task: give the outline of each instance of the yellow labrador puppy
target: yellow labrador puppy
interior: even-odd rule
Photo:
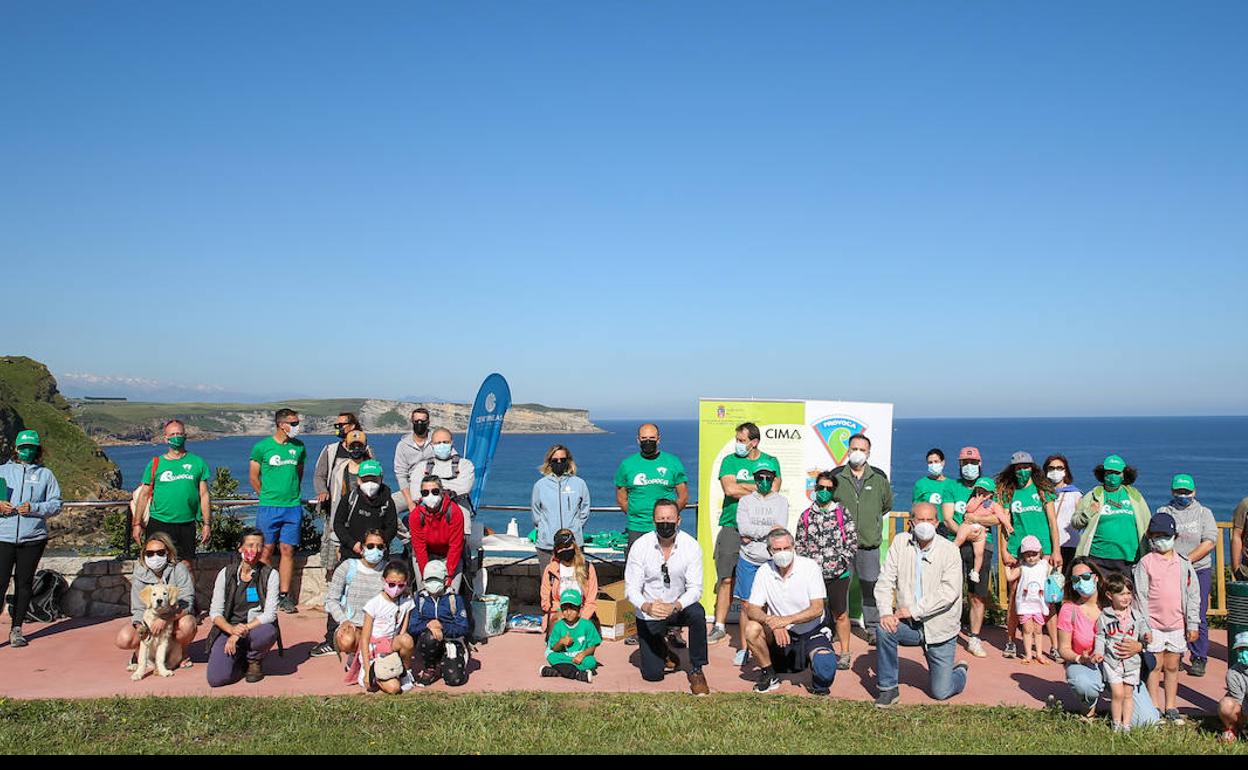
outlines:
[[[170,619],[176,611],[178,592],[176,587],[163,584],[155,584],[142,588],[140,595],[146,607],[144,614],[144,623],[149,628],[157,618],[168,621],[158,635],[144,634],[137,655],[138,667],[131,677],[133,681],[139,681],[146,675],[149,661],[153,662],[158,675],[164,677],[172,676],[174,672],[168,668],[167,663],[171,652],[181,658],[181,648],[175,637],[176,623]]]

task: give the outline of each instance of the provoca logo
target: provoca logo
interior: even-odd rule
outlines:
[[[181,480],[194,480],[194,476],[191,474],[179,474],[175,475],[172,471],[163,471],[160,475],[158,480],[163,483]],[[189,469],[190,465],[184,466]]]
[[[632,486],[661,485],[668,485],[667,478],[650,478],[643,472],[635,475],[632,481]],[[660,469],[665,476],[666,469]]]
[[[278,455],[272,455],[269,460],[269,466],[274,467],[293,465],[297,465],[297,461],[293,459],[283,459]]]
[[[817,420],[812,426],[821,438],[821,442],[837,466],[843,465],[849,452],[849,441],[852,436],[866,431],[867,425],[852,417],[841,415],[834,415]]]

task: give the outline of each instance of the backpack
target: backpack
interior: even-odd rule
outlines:
[[[37,572],[33,577],[31,598],[26,613],[25,620],[34,622],[47,623],[66,617],[60,607],[60,600],[69,591],[69,585],[61,574],[53,570],[44,569]],[[13,617],[15,596],[10,596],[7,600],[9,615]]]
[[[353,617],[353,613],[348,600],[349,593],[351,582],[355,578],[358,568],[358,559],[346,559],[346,576],[342,594],[339,601],[348,617]]]
[[[445,653],[440,664],[443,680],[449,686],[454,687],[461,686],[466,683],[468,679],[467,670],[470,654],[468,646],[459,640],[446,640]]]

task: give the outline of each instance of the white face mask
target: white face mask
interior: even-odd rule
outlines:
[[[159,572],[167,566],[168,560],[167,556],[161,556],[145,557],[145,564],[150,571]]]
[[[424,581],[424,588],[427,593],[433,596],[438,596],[442,594],[445,588],[445,584],[443,580],[433,579]]]
[[[1151,544],[1155,551],[1162,553],[1167,553],[1173,550],[1176,538],[1172,537],[1157,537],[1151,539]]]
[[[913,530],[915,537],[921,542],[927,542],[933,540],[936,534],[936,526],[933,522],[923,521],[915,524]]]
[[[421,499],[423,504],[430,510],[438,510],[441,506],[441,494],[437,492],[430,492],[422,495]]]
[[[737,457],[746,457],[749,453],[749,444],[737,441],[735,445],[734,452]]]
[[[968,464],[961,467],[961,474],[963,478],[969,481],[974,481],[978,479],[980,475],[980,468],[979,464]]]
[[[1065,479],[1065,471],[1054,470],[1047,473],[1047,478],[1055,484],[1062,484]]]
[[[866,462],[867,458],[867,453],[857,449],[850,452],[848,458],[849,464],[855,468],[863,466]]]
[[[944,466],[944,462],[936,462],[934,463],[928,463],[928,473],[933,477],[939,477],[943,472]]]
[[[360,490],[367,496],[372,497],[376,495],[380,489],[381,485],[377,482],[360,482]]]
[[[300,434],[301,426],[302,425],[286,424],[287,435],[290,437],[294,437]]]
[[[795,552],[791,550],[783,550],[772,553],[772,560],[777,567],[783,569],[789,567],[794,562],[795,556]]]

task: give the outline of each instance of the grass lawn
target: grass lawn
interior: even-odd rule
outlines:
[[[1141,730],[1117,738],[1104,722],[1089,725],[1066,713],[1011,707],[953,706],[900,706],[883,712],[867,702],[825,701],[794,697],[722,694],[700,699],[680,694],[566,694],[515,692],[456,696],[434,693],[389,697],[360,695],[280,698],[168,698],[18,701],[0,699],[0,753],[90,753],[203,752],[236,754],[303,753],[575,753],[979,753],[1102,754],[1141,753],[1245,753],[1248,743],[1226,748],[1217,743],[1214,718],[1202,724]]]

